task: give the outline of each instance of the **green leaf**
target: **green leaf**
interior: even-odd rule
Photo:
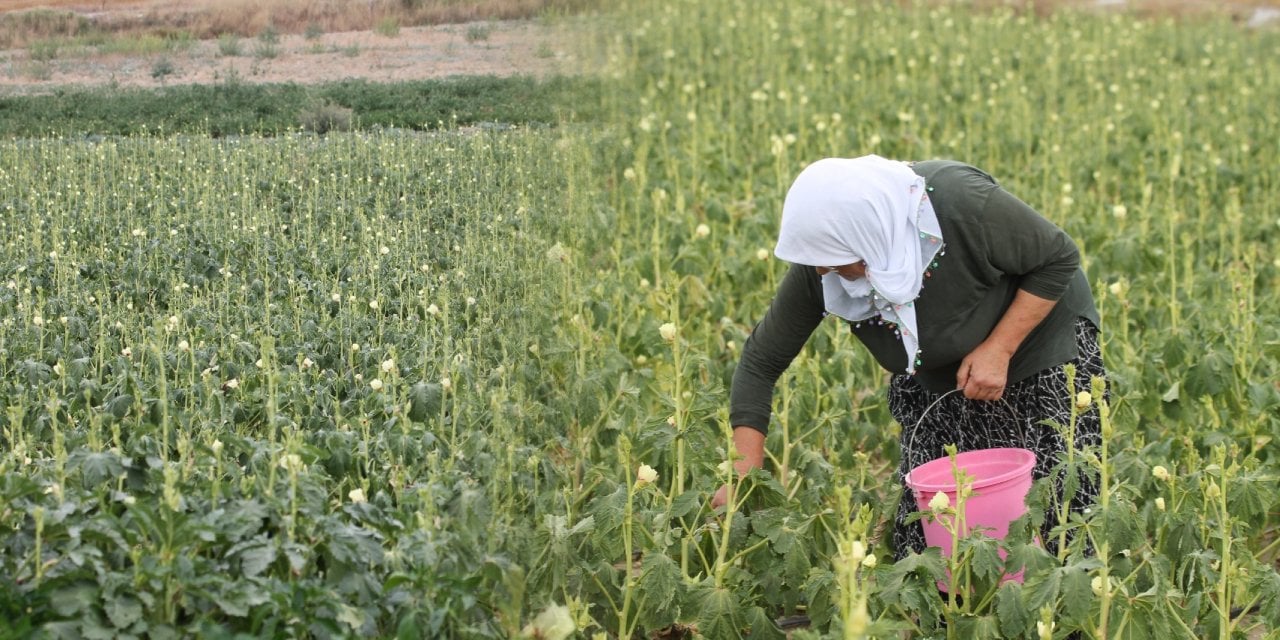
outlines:
[[[1079,566],[1074,565],[1063,568],[1062,591],[1062,610],[1066,619],[1079,623],[1083,623],[1088,615],[1094,600],[1094,595],[1092,591],[1090,575]]]
[[[116,640],[117,636],[116,630],[108,628],[99,621],[95,619],[82,620],[80,627],[80,637],[86,640]]]
[[[50,606],[60,616],[67,618],[73,617],[93,606],[97,602],[99,589],[97,585],[86,582],[81,582],[58,590],[50,598]]]
[[[1021,545],[1011,546],[1008,550],[1005,562],[1006,571],[1015,573],[1020,570],[1025,570],[1028,574],[1032,574],[1045,571],[1057,565],[1057,560],[1037,544],[1030,543]]]
[[[245,577],[253,577],[257,576],[267,569],[277,558],[277,547],[272,539],[264,539],[262,543],[247,548],[240,553],[241,569]]]
[[[329,552],[337,562],[361,567],[379,565],[383,562],[384,558],[380,534],[374,531],[356,525],[344,524],[330,530],[330,538],[327,548]]]
[[[335,619],[339,622],[345,624],[353,630],[359,630],[365,623],[365,614],[361,609],[342,603],[338,603],[338,610]]]
[[[116,419],[123,419],[128,413],[133,404],[134,398],[128,394],[123,394],[111,400],[106,407],[106,411]]]
[[[123,594],[112,599],[104,608],[108,618],[116,629],[125,629],[141,618],[143,611],[141,603],[135,598]]]
[[[1259,567],[1251,568],[1250,581],[1250,591],[1259,597],[1260,612],[1272,629],[1280,629],[1280,576],[1274,567]]]
[[[688,517],[696,513],[702,504],[703,497],[698,491],[686,491],[673,499],[670,514],[670,518],[677,519]]]
[[[708,638],[738,638],[741,634],[741,626],[738,621],[738,606],[734,594],[729,589],[712,587],[706,589],[701,599],[701,604],[697,619],[698,631]]]
[[[561,541],[565,540],[574,535],[579,533],[591,531],[594,527],[595,521],[593,516],[588,516],[577,523],[572,527],[567,527],[567,518],[562,515],[549,514],[544,517],[544,526],[549,532],[553,540]]]
[[[997,592],[996,607],[1001,629],[1007,637],[1020,637],[1026,634],[1035,618],[1033,614],[1024,605],[1022,595],[1022,585],[1016,582],[1011,581],[1003,584]]]
[[[937,583],[946,577],[946,565],[939,548],[931,547],[921,554],[912,553],[894,564],[886,574],[882,588],[876,595],[887,605],[897,605],[908,611],[919,615],[925,625],[932,624],[942,612],[942,603]]]
[[[809,575],[802,588],[809,606],[809,613],[811,621],[815,627],[821,628],[826,626],[830,621],[834,609],[830,605],[830,597],[835,588],[835,577],[832,572],[824,568],[815,567],[810,571]]]
[[[181,637],[177,631],[169,625],[160,623],[150,625],[146,630],[148,640],[176,640]]]
[[[120,457],[110,451],[96,452],[87,452],[83,450],[78,450],[69,457],[68,463],[79,468],[85,487],[93,487],[110,480],[114,479],[123,473],[124,469]]]
[[[749,629],[749,637],[753,639],[782,640],[787,636],[778,628],[773,620],[761,606],[753,606],[746,611],[745,621]]]
[[[913,574],[920,576],[932,581],[940,581],[946,578],[946,561],[942,558],[940,549],[936,547],[930,547],[923,553],[911,553],[906,557],[894,564],[890,573],[891,580],[900,581],[906,576]]]
[[[1063,568],[1058,568],[1052,570],[1033,574],[1026,578],[1024,585],[1024,591],[1028,610],[1037,611],[1043,606],[1055,604],[1061,588],[1063,577]]]
[[[419,626],[416,612],[410,612],[403,616],[396,626],[396,631],[395,638],[398,640],[417,640],[423,637],[426,637],[425,630]]]
[[[253,608],[270,602],[270,598],[254,579],[230,581],[223,584],[222,591],[213,597],[214,603],[226,614],[233,617],[247,617]]]
[[[425,422],[439,414],[442,402],[443,392],[441,385],[433,382],[418,382],[411,387],[409,391],[410,408],[408,414],[409,419],[416,422]]]
[[[1187,393],[1193,398],[1197,398],[1208,395],[1216,395],[1222,393],[1227,388],[1232,371],[1232,358],[1230,354],[1224,351],[1210,348],[1207,352],[1200,356],[1188,370],[1184,380]]]
[[[804,545],[794,545],[784,557],[782,564],[782,573],[785,580],[797,584],[801,583],[809,574],[811,569],[810,554]]]
[[[979,534],[970,536],[961,540],[958,547],[962,554],[967,550],[971,552],[970,566],[978,578],[989,580],[994,583],[1002,574],[1004,564],[999,555],[999,545],[998,541],[986,535]]]
[[[654,620],[656,627],[668,626],[674,620],[678,612],[675,607],[680,601],[684,585],[680,569],[673,559],[664,553],[649,553],[642,559],[639,586],[641,609],[652,614],[656,618],[667,619],[666,624],[662,624],[662,620]]]
[[[775,552],[782,554],[786,554],[796,542],[796,532],[791,523],[793,517],[787,508],[764,509],[753,512],[750,520],[752,531],[762,537],[768,538]]]
[[[958,637],[975,640],[992,639],[1001,637],[997,620],[993,614],[983,616],[962,616],[956,622],[956,628]]]
[[[625,517],[627,496],[627,486],[620,485],[610,494],[598,495],[592,502],[589,509],[597,524],[594,537],[603,541],[617,542],[614,534],[621,526]]]
[[[1263,490],[1264,483],[1268,482],[1265,478],[1270,475],[1255,471],[1237,478],[1229,484],[1228,499],[1232,516],[1246,522],[1254,522],[1267,511],[1267,498]]]
[[[1138,524],[1136,512],[1130,505],[1113,500],[1106,509],[1100,514],[1104,535],[1112,550],[1129,549],[1139,542]]]

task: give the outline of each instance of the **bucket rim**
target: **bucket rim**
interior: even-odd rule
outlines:
[[[966,458],[996,454],[1017,457],[1016,465],[1001,473],[991,477],[975,479],[972,489],[986,488],[1013,480],[1030,473],[1036,462],[1036,455],[1032,450],[1016,447],[1001,447],[967,451],[956,454],[957,464],[963,464]],[[952,477],[948,474],[946,482],[922,482],[914,479],[916,471],[930,465],[944,462],[950,469],[950,457],[944,456],[919,465],[906,474],[903,479],[905,484],[911,489],[918,492],[941,492],[954,494],[957,488]]]

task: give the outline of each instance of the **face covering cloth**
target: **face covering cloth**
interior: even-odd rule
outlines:
[[[914,303],[922,287],[924,274],[943,245],[941,229],[926,190],[925,180],[904,163],[872,155],[855,158],[829,158],[813,162],[798,175],[785,197],[776,256],[783,261],[814,267],[836,267],[865,261],[867,276],[849,281],[833,271],[821,276],[826,311],[854,322],[878,317],[897,326],[907,358],[907,373],[914,373],[921,352]]]

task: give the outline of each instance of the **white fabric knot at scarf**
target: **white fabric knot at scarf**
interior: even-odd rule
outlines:
[[[922,287],[924,274],[942,245],[942,235],[936,214],[927,194],[925,180],[904,163],[872,155],[852,159],[830,158],[813,162],[798,175],[785,197],[776,256],[783,261],[814,267],[836,267],[865,261],[867,276],[850,281],[831,271],[822,276],[825,310],[849,321],[863,321],[878,316],[897,325],[907,358],[907,373],[914,373],[920,347],[914,303]]]

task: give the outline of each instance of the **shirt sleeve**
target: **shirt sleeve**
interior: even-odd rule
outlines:
[[[747,426],[766,434],[771,415],[773,391],[777,380],[799,353],[824,316],[824,310],[820,282],[812,267],[793,264],[780,284],[776,295],[765,315],[744,343],[741,357],[733,377],[730,396],[730,419],[732,427]]]
[[[1000,187],[994,187],[988,195],[984,209],[984,219],[990,263],[1002,272],[1018,277],[1018,287],[1041,298],[1057,301],[1065,293],[1080,265],[1080,258],[1077,246],[1067,233],[1022,201]]]

